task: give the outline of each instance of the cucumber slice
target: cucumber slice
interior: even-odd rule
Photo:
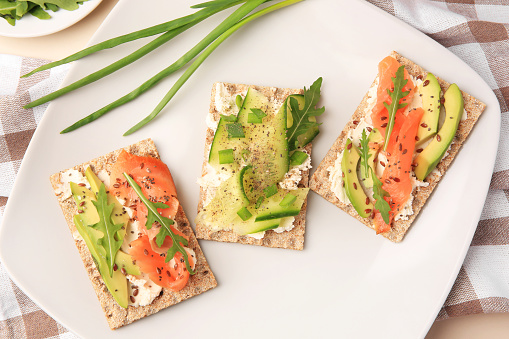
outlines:
[[[244,190],[243,179],[246,172],[251,166],[245,166],[237,175],[233,175],[219,186],[214,197],[198,214],[195,222],[201,224],[213,229],[229,229],[233,228],[235,220],[241,220],[237,213],[241,208],[249,205],[249,201]]]
[[[295,200],[289,204],[281,206],[280,204],[284,198],[288,195],[289,191],[281,190],[277,193],[269,198],[266,198],[257,211],[255,221],[258,222],[267,220],[283,218],[284,217],[295,216],[299,214],[308,192],[310,188],[299,188],[299,189],[291,191],[291,195],[295,196]]]
[[[244,125],[244,130],[246,133],[246,138],[249,142],[248,148],[249,154],[246,158],[246,162],[252,165],[252,170],[246,173],[245,180],[245,186],[251,188],[245,192],[251,202],[255,202],[259,197],[264,195],[263,189],[282,180],[289,169],[288,143],[286,137],[286,126],[287,122],[286,107],[281,106],[279,112],[271,112],[266,98],[259,92],[250,88],[244,102],[244,107],[239,113],[239,117],[238,121]],[[261,109],[267,114],[263,119],[262,123],[248,123],[249,114],[258,111],[255,109]],[[259,98],[256,102],[266,102],[264,106],[258,107],[251,106],[254,97]]]
[[[278,228],[282,219],[273,219],[259,222],[255,222],[255,218],[250,218],[249,220],[242,222],[236,222],[234,230],[236,234],[243,235],[251,234]]]

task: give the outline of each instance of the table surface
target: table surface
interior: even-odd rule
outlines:
[[[0,54],[8,54],[53,60],[60,59],[83,48],[108,14],[119,0],[105,0],[88,16],[76,24],[60,32],[43,37],[31,38],[16,38],[0,37]],[[425,339],[453,339],[476,338],[488,338],[492,339],[507,338],[509,331],[509,314],[482,314],[454,318],[434,323]]]

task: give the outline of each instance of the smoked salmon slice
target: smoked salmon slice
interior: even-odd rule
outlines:
[[[379,130],[384,138],[389,116],[387,109],[384,107],[384,102],[390,105],[392,100],[387,91],[395,89],[391,78],[396,77],[396,72],[401,65],[395,58],[388,56],[381,61],[378,66],[379,72],[379,82],[377,90],[377,101],[372,111],[371,117],[373,126]],[[393,131],[390,136],[394,140],[390,140],[388,145],[395,144],[395,138],[398,134],[398,132],[402,125],[402,120],[405,120],[404,113],[408,107],[403,107],[398,110],[395,117]],[[408,91],[409,93],[400,100],[400,103],[410,103],[415,93],[415,87],[406,69],[404,71],[404,78],[408,80],[406,84],[403,88],[403,92]],[[390,152],[389,149],[389,145],[386,151]]]
[[[390,225],[394,218],[407,202],[412,192],[412,183],[411,176],[413,155],[415,150],[416,138],[419,123],[424,112],[422,108],[419,108],[409,111],[402,121],[399,131],[393,139],[391,134],[391,140],[394,140],[394,144],[389,144],[392,153],[387,152],[387,163],[381,179],[383,185],[382,188],[389,193],[390,197],[384,198],[389,204],[391,208],[389,225],[385,223],[380,213],[376,213],[374,221],[377,234],[386,232],[390,230]]]

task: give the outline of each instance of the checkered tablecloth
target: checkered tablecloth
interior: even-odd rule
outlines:
[[[502,133],[495,170],[483,213],[467,256],[452,290],[439,314],[438,319],[478,313],[509,312],[509,138],[509,1],[483,0],[440,0],[436,1],[422,0],[367,0],[375,5],[415,27],[442,44],[466,62],[483,77],[496,94],[502,110]],[[25,104],[57,88],[68,70],[68,66],[61,66],[50,71],[45,71],[26,79],[19,79],[19,76],[47,61],[0,54],[0,218],[11,190],[14,179],[30,139],[45,110],[46,105],[27,110],[20,108]],[[42,311],[11,281],[0,263],[0,338],[77,338]]]

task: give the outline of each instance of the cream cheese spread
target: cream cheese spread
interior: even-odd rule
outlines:
[[[225,173],[220,173],[214,169],[214,167],[207,163],[202,177],[198,178],[197,182],[203,190],[205,195],[203,207],[206,207],[212,200],[218,187],[231,176]],[[239,110],[236,104],[236,97],[230,94],[222,83],[216,83],[214,100],[214,104],[218,112],[223,115],[237,115]],[[302,177],[302,172],[312,168],[309,153],[308,157],[303,164],[291,167],[281,182],[277,184],[282,188],[288,190],[295,190]],[[284,101],[276,100],[272,96],[271,101],[267,100],[267,104],[264,110],[265,114],[272,114],[277,115]],[[282,219],[279,227],[275,231],[279,233],[293,229],[293,217]],[[219,119],[215,119],[213,114],[209,113],[206,119],[207,126],[215,132],[219,123]],[[257,232],[259,233],[248,234],[248,236],[258,239],[262,239],[266,232]],[[211,231],[226,230],[230,230],[230,228],[225,229],[222,225],[217,227],[211,226]],[[275,96],[278,89],[275,87],[271,89]],[[245,99],[246,93],[239,94]],[[210,145],[209,145],[206,153],[210,152]],[[245,166],[245,163],[241,163],[241,168]]]
[[[130,283],[128,285],[129,289],[129,305],[137,307],[140,306],[145,306],[151,304],[154,299],[159,296],[162,290],[162,287],[156,284],[151,280],[148,277],[144,272],[139,276],[128,275],[126,276]]]
[[[213,198],[218,187],[231,176],[226,173],[221,173],[216,171],[214,167],[207,163],[205,169],[205,174],[201,177],[197,179],[197,183],[204,189],[205,195],[204,203],[204,207],[208,205]]]
[[[308,156],[306,160],[300,165],[291,166],[289,170],[285,175],[283,179],[279,184],[282,189],[289,190],[294,190],[298,189],[298,183],[301,181],[303,172],[312,168],[311,163],[311,158],[309,153],[303,150]]]
[[[59,200],[65,200],[71,197],[72,195],[70,186],[70,182],[78,184],[84,184],[90,190],[90,185],[86,178],[79,170],[70,169],[65,171],[60,174],[60,182],[61,184],[57,187],[56,192],[59,196]]]
[[[239,109],[236,104],[236,96],[233,96],[228,92],[223,83],[216,83],[215,89],[214,104],[218,112],[223,115],[238,115]],[[214,131],[216,131],[219,121],[219,117],[217,117],[213,114],[209,113],[206,118],[206,126]],[[244,92],[239,94],[242,96],[240,97],[245,98],[246,93]]]

